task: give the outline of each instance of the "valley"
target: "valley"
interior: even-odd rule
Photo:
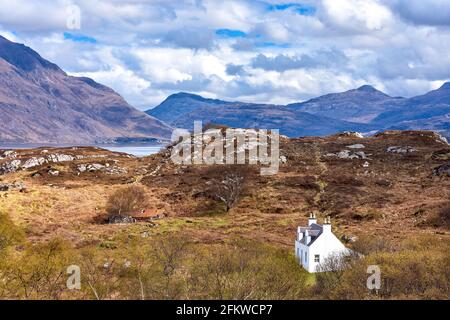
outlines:
[[[288,261],[294,259],[293,245],[297,226],[304,225],[310,213],[316,212],[320,220],[329,215],[333,222],[333,232],[350,247],[365,252],[367,259],[382,259],[380,255],[406,255],[413,246],[416,254],[424,254],[429,259],[446,259],[450,236],[449,229],[450,189],[448,163],[450,156],[450,146],[437,134],[424,131],[388,131],[372,137],[362,138],[348,133],[325,137],[281,138],[279,154],[287,159],[280,164],[280,172],[274,176],[260,176],[257,165],[200,165],[184,166],[174,164],[170,159],[170,147],[148,157],[137,157],[92,147],[17,150],[13,151],[2,150],[0,164],[4,174],[0,175],[0,212],[9,216],[15,225],[24,230],[25,241],[34,246],[44,246],[56,239],[62,239],[68,247],[80,252],[94,250],[93,258],[118,260],[121,255],[131,261],[138,252],[129,246],[137,245],[152,251],[163,238],[176,246],[181,237],[190,243],[191,254],[212,254],[218,246],[224,250],[218,257],[222,263],[234,251],[224,252],[237,244],[237,253],[252,247],[270,251]],[[147,218],[134,223],[108,224],[108,197],[128,186],[137,186],[143,190],[147,199],[140,209],[158,213],[158,218]],[[244,179],[244,187],[237,203],[227,213],[223,204],[211,194],[212,183],[229,171],[241,173]],[[310,281],[303,270],[293,262],[279,262],[279,272],[290,267],[290,272],[304,278],[297,285]],[[190,270],[191,260],[183,260],[173,276],[181,282],[183,266]],[[285,297],[306,298],[305,293],[296,295],[293,290]],[[148,272],[160,270],[156,265],[146,267]],[[84,298],[92,297],[92,292],[86,289]],[[187,292],[177,287],[183,298]],[[64,297],[70,297],[71,293],[61,291]],[[319,290],[316,284],[307,290]],[[216,297],[203,291],[204,297]],[[274,289],[275,296],[281,297],[280,292]],[[231,290],[225,297],[233,297]],[[22,166],[11,166],[14,161]],[[226,275],[223,281],[232,281]],[[323,297],[334,293],[326,291]],[[410,258],[403,258],[403,264]],[[232,287],[236,284],[226,282]]]

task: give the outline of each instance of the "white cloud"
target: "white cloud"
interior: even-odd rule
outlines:
[[[447,25],[450,9],[447,1],[429,0],[426,9],[420,0],[307,0],[297,2],[317,8],[313,15],[302,15],[292,8],[288,10],[269,10],[268,5],[294,3],[298,1],[269,0],[265,1],[245,0],[183,0],[177,1],[151,0],[58,0],[14,1],[0,0],[0,33],[15,41],[23,42],[36,50],[44,57],[56,63],[72,74],[88,76],[115,89],[133,105],[143,108],[157,104],[168,95],[178,91],[189,91],[211,97],[260,102],[288,103],[331,92],[347,90],[366,83],[371,83],[393,95],[411,95],[421,93],[450,78],[450,30]],[[75,3],[81,8],[81,30],[67,30],[66,25],[66,7]],[[65,39],[64,32],[95,39],[96,43]],[[222,37],[215,34],[218,29],[236,30],[237,36]],[[267,58],[258,65],[253,62],[259,55]]]
[[[137,76],[131,71],[127,70],[120,66],[114,66],[111,70],[94,72],[90,72],[72,73],[73,76],[80,76],[92,78],[94,80],[107,86],[115,88],[118,92],[122,94],[129,103],[136,106],[140,106],[148,104],[151,100],[150,98],[142,94],[145,90],[149,88],[151,84],[150,82]]]
[[[389,6],[402,18],[411,23],[421,25],[435,25],[437,26],[444,25],[450,26],[450,2],[446,0],[384,0],[387,6]]]
[[[324,13],[334,27],[338,27],[346,30],[350,30],[356,32],[360,32],[380,30],[388,25],[392,19],[392,15],[389,9],[376,0],[342,0],[338,1],[334,0],[323,0]]]

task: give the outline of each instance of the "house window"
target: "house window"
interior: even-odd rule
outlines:
[[[314,258],[314,262],[318,262],[316,263],[320,262],[320,255],[315,255]]]
[[[305,252],[305,258],[304,259],[306,264],[307,262],[307,252]]]

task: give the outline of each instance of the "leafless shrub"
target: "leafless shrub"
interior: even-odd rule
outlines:
[[[352,262],[358,257],[358,254],[351,251],[344,253],[336,253],[328,256],[318,265],[317,270],[319,272],[335,272],[342,271],[350,267]]]
[[[120,279],[118,276],[117,278],[119,267],[114,258],[100,255],[93,249],[89,249],[81,253],[81,268],[83,271],[83,275],[82,279],[83,283],[82,287],[87,299],[103,300],[110,299],[116,295],[118,291],[120,283]]]
[[[138,211],[144,208],[147,204],[147,198],[146,193],[143,187],[135,185],[130,185],[114,192],[109,198],[107,204],[107,212],[109,217],[121,217],[130,215],[133,212]]]
[[[330,255],[326,258],[317,267],[317,271],[320,273],[317,273],[316,282],[314,289],[315,293],[326,297],[328,293],[336,288],[340,285],[346,270],[351,268],[353,263],[357,260],[358,254],[351,252],[346,253],[338,253]]]
[[[437,208],[436,207],[435,212],[430,215],[426,220],[421,223],[421,225],[426,226],[431,226],[436,228],[440,228],[440,227],[448,229],[450,229],[450,202],[448,202],[441,205]]]
[[[225,174],[221,179],[216,179],[212,182],[214,183],[212,191],[213,197],[221,201],[225,204],[227,212],[236,205],[240,197],[243,188],[244,182],[244,176],[238,172],[232,172]]]
[[[163,279],[159,288],[153,288],[162,296],[166,299],[178,299],[181,293],[181,286],[177,283],[176,274],[181,267],[189,245],[188,239],[182,236],[177,236],[169,239],[165,238],[161,238],[154,242],[153,257],[155,258],[157,267],[160,271]]]

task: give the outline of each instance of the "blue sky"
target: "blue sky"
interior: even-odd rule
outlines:
[[[289,103],[332,92],[344,91],[369,83],[391,95],[400,96],[414,96],[438,87],[450,78],[450,0],[307,0],[303,1],[255,0],[182,0],[176,1],[154,0],[15,0],[0,0],[0,34],[14,41],[25,43],[72,75],[87,76],[116,90],[133,105],[141,109],[152,107],[174,92],[187,91],[213,98],[272,103]]]
[[[70,40],[75,42],[88,43],[97,43],[96,39],[80,34],[65,32],[63,34],[65,40]]]

